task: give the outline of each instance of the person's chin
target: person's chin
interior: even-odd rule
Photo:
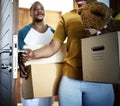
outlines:
[[[43,21],[43,18],[40,18],[36,19],[36,22],[40,22]]]

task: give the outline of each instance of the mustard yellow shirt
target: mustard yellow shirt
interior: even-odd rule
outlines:
[[[84,26],[82,24],[81,18],[79,14],[78,15],[79,9],[75,9],[71,11],[61,16],[61,17],[55,32],[54,35],[53,39],[58,41],[62,43],[63,43],[67,36],[68,40],[67,38],[67,56],[65,58],[65,65],[63,71],[63,75],[67,76],[71,78],[78,79],[82,79],[82,69],[81,48],[81,38],[84,38],[85,37]]]

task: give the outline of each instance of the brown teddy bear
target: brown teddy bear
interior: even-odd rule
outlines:
[[[98,31],[103,29],[105,25],[109,23],[111,15],[111,9],[107,7],[104,3],[100,2],[95,1],[97,2],[92,2],[88,3],[82,7],[79,13],[81,16],[83,24],[85,27],[85,28],[90,29],[94,29],[91,31],[94,31],[90,34],[94,34]]]
[[[120,11],[116,14],[117,11],[115,11],[112,16],[113,16],[113,18],[109,24],[108,24],[107,28],[102,30],[103,33],[113,32],[118,31],[120,31],[120,17],[117,16],[120,16]]]
[[[114,20],[114,19],[108,24],[107,28],[106,28],[101,31],[103,34],[111,32],[120,31],[120,20]]]

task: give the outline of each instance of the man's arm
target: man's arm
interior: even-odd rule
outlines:
[[[33,51],[27,51],[28,55],[29,55],[30,59],[45,58],[49,57],[53,55],[59,50],[62,45],[63,44],[58,41],[52,40],[49,44],[43,47]]]

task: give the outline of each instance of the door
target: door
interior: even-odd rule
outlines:
[[[17,22],[18,24],[17,19],[18,19],[17,16],[18,10],[17,12],[18,4],[18,0],[0,0],[0,106],[17,106],[17,65],[18,67],[17,62],[17,25],[18,27]]]

